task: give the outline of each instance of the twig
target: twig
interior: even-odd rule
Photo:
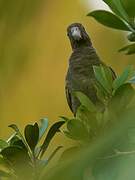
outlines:
[[[97,158],[100,159],[109,159],[120,156],[124,155],[128,155],[135,154],[135,150],[131,151],[125,151],[127,152],[123,151],[120,151],[116,149],[114,150],[115,154],[109,156]]]

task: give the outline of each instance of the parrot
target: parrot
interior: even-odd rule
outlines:
[[[94,74],[93,66],[98,66],[102,65],[108,67],[106,64],[101,61],[98,55],[97,54],[95,49],[92,44],[91,40],[84,27],[81,23],[73,23],[67,27],[67,35],[70,41],[71,47],[72,47],[72,51],[71,55],[69,59],[69,63],[67,72],[65,80],[65,91],[67,102],[70,108],[74,115],[75,117],[78,108],[80,104],[79,100],[73,95],[73,92],[78,91],[82,92],[84,94],[91,100],[93,104],[98,105],[96,104],[101,104],[103,107],[103,103],[98,99],[97,94],[96,87],[95,89],[96,78]],[[109,68],[111,69],[112,73],[113,79],[115,79],[116,75],[112,68],[110,66]]]

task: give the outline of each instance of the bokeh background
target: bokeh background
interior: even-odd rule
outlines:
[[[126,56],[117,52],[118,49],[125,45],[126,41],[124,32],[120,32],[105,27],[99,24],[93,19],[85,15],[93,9],[101,8],[100,9],[104,8],[102,1],[96,0],[78,0],[74,1],[70,0],[65,1],[59,0],[10,0],[0,0],[0,137],[7,138],[12,131],[7,126],[10,124],[15,123],[22,129],[28,123],[32,123],[43,117],[48,117],[50,125],[53,122],[58,120],[60,115],[68,116],[72,116],[72,115],[67,105],[64,89],[64,82],[68,64],[68,59],[71,53],[71,48],[66,35],[66,29],[68,25],[74,22],[81,22],[86,28],[91,37],[94,45],[103,61],[114,68],[117,73],[120,73],[127,64],[135,64],[133,56]]]

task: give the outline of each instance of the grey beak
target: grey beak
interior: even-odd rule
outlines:
[[[75,40],[79,40],[83,38],[82,37],[80,31],[74,30],[72,33],[72,35]]]

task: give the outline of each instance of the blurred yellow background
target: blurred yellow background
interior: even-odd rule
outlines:
[[[119,32],[105,27],[101,25],[94,20],[86,16],[87,13],[92,10],[92,7],[88,7],[86,2],[77,0],[75,1],[69,0],[65,1],[59,0],[18,0],[0,0],[0,126],[0,137],[7,137],[12,132],[7,126],[10,124],[15,123],[22,128],[28,123],[32,123],[43,117],[48,117],[50,125],[53,122],[58,120],[60,115],[68,116],[72,116],[72,115],[67,105],[64,89],[64,81],[68,63],[68,59],[71,53],[71,48],[66,33],[66,29],[69,24],[75,22],[79,22],[83,23],[91,37],[94,45],[103,61],[110,65],[115,69],[117,73],[121,72],[127,64],[135,64],[133,56],[126,56],[117,52],[118,49],[125,45],[126,39],[123,32]]]

